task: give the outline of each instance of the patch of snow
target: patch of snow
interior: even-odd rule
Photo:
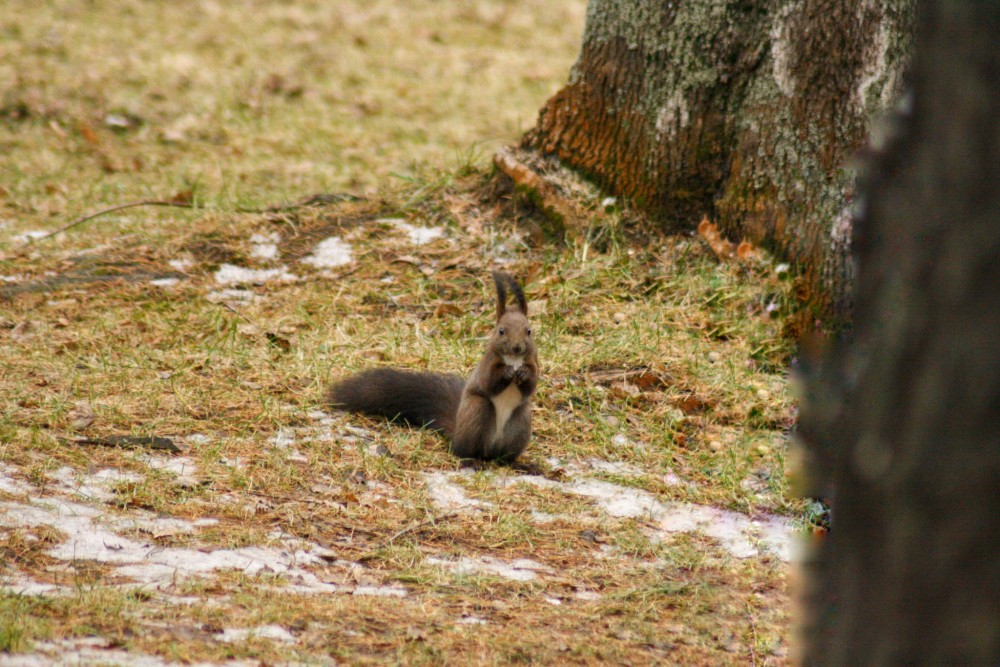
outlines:
[[[241,460],[239,456],[235,456],[231,458],[224,457],[219,459],[220,463],[235,470],[243,470],[246,468],[246,464]]]
[[[487,621],[481,618],[473,616],[464,616],[466,617],[459,618],[456,622],[457,624],[466,625],[486,625]]]
[[[180,258],[167,261],[169,266],[178,271],[185,272],[194,265],[194,261],[190,258]]]
[[[594,458],[596,459],[588,459],[584,462],[594,471],[626,477],[638,477],[644,474],[642,470],[630,464],[618,461],[608,461]]]
[[[108,501],[114,498],[111,487],[124,482],[138,482],[142,480],[141,476],[133,472],[114,469],[103,469],[91,474],[81,473],[70,467],[62,467],[47,476],[64,489],[69,491],[82,498],[91,500]]]
[[[277,245],[280,241],[280,235],[276,232],[272,232],[267,234],[255,234],[251,236],[250,241],[252,245],[251,256],[258,259],[267,260],[273,260],[278,258],[278,247]]]
[[[402,588],[386,586],[359,586],[353,591],[352,595],[359,596],[392,597],[398,597],[402,598],[407,596],[407,591]]]
[[[196,475],[197,469],[196,464],[189,458],[181,456],[166,456],[142,453],[136,458],[151,469],[161,471],[173,475],[176,479],[177,483],[185,487],[191,487],[199,485],[201,481]]]
[[[293,445],[297,442],[296,433],[295,429],[289,428],[279,428],[275,435],[269,439],[269,443],[281,449],[286,449]]]
[[[666,484],[670,486],[694,486],[692,482],[687,482],[681,478],[674,472],[669,470],[661,476],[661,480]]]
[[[260,300],[260,297],[249,290],[241,289],[225,289],[211,292],[206,296],[207,300],[213,303],[225,303],[229,305],[245,305]]]
[[[31,492],[34,489],[29,484],[11,476],[11,472],[15,469],[0,461],[0,491],[17,495]]]
[[[339,237],[334,236],[326,239],[317,244],[313,254],[301,259],[302,263],[309,264],[319,268],[332,268],[348,264],[352,261],[351,246]]]
[[[320,548],[282,549],[247,547],[206,552],[197,549],[165,548],[119,535],[108,528],[102,512],[95,508],[54,498],[31,498],[31,504],[13,503],[0,503],[0,526],[51,526],[68,535],[66,540],[47,551],[48,555],[64,561],[92,560],[116,566],[114,574],[135,580],[140,585],[172,584],[176,579],[207,574],[217,570],[232,569],[242,571],[248,575],[269,574],[282,575],[289,583],[281,589],[305,593],[333,593],[337,587],[323,582],[301,566],[326,563]]]
[[[240,642],[255,639],[267,639],[291,644],[296,642],[296,638],[282,626],[276,625],[266,625],[253,628],[224,629],[216,638],[220,641],[228,643]]]
[[[257,284],[263,284],[274,281],[285,282],[292,282],[298,280],[297,276],[288,272],[287,267],[282,266],[270,269],[251,269],[230,264],[222,264],[215,274],[215,279],[217,283],[224,285]]]
[[[441,509],[454,510],[464,510],[483,507],[491,507],[491,503],[469,498],[462,487],[452,481],[452,473],[438,471],[424,475],[429,495],[435,506]]]
[[[422,245],[441,237],[444,235],[444,229],[439,227],[421,227],[410,224],[403,219],[397,218],[384,218],[376,220],[377,223],[389,224],[407,234],[411,243],[415,245]]]
[[[331,426],[336,421],[331,415],[322,410],[315,409],[308,412],[307,416],[311,419],[318,422],[322,426]]]
[[[516,581],[528,581],[536,579],[539,572],[552,572],[551,568],[530,559],[519,559],[509,562],[487,556],[482,556],[477,558],[467,557],[462,557],[456,560],[450,560],[434,557],[425,560],[426,564],[436,565],[463,575],[475,574],[486,575],[494,575]]]
[[[30,230],[14,236],[12,240],[18,243],[27,243],[33,240],[42,238],[48,235],[49,232],[42,230]]]
[[[7,573],[0,575],[0,590],[17,595],[34,596],[45,596],[66,595],[75,592],[74,588],[34,581],[20,572],[11,574]]]
[[[155,279],[150,281],[151,285],[165,288],[174,286],[180,282],[180,278],[164,278],[160,279]]]
[[[578,591],[574,593],[574,598],[583,601],[595,601],[601,599],[602,596],[598,593],[593,591]]]
[[[0,275],[0,282],[12,283],[16,282],[20,282],[24,280],[24,276],[19,274],[17,275]]]
[[[8,655],[4,653],[3,662],[4,667],[78,667],[82,665],[101,665],[107,667],[171,667],[174,663],[159,657],[126,650],[105,648],[111,644],[105,639],[98,637],[81,638],[33,642],[32,653]],[[225,663],[226,667],[249,667],[258,665],[259,661],[240,660]],[[216,667],[210,663],[191,663],[192,667]]]
[[[196,445],[202,445],[207,443],[210,441],[210,437],[204,434],[198,433],[194,433],[184,437],[189,444]]]
[[[626,448],[630,449],[635,447],[635,443],[629,439],[626,435],[619,433],[612,437],[612,443],[617,447],[625,449]]]
[[[686,532],[698,532],[716,540],[736,558],[755,557],[760,551],[757,545],[787,561],[792,557],[791,545],[794,529],[793,521],[775,516],[764,518],[768,530],[762,530],[762,523],[740,513],[692,503],[657,500],[651,493],[596,480],[578,480],[565,485],[564,489],[573,494],[595,499],[609,515],[621,518],[642,518],[657,525],[655,537],[661,538],[663,533]]]
[[[656,526],[650,536],[654,540],[662,539],[669,533],[696,532],[717,540],[724,549],[737,558],[750,558],[764,550],[786,561],[793,559],[796,527],[792,520],[774,515],[764,515],[758,520],[737,512],[698,504],[676,501],[660,501],[652,493],[639,489],[626,487],[601,480],[582,478],[558,481],[536,476],[519,476],[514,478],[497,478],[496,483],[503,486],[514,484],[528,484],[543,488],[555,489],[565,493],[593,499],[602,510],[612,517],[641,519]]]

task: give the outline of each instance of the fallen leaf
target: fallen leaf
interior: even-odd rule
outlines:
[[[13,341],[19,343],[27,341],[36,333],[39,328],[38,323],[33,321],[23,321],[14,326],[11,332],[10,336]]]
[[[286,353],[291,351],[292,345],[288,339],[271,332],[267,332],[265,335],[267,340],[270,345]]]
[[[736,254],[739,259],[744,261],[761,259],[762,255],[761,251],[753,244],[747,240],[743,240],[738,246],[736,250]]]
[[[702,220],[697,229],[698,233],[709,246],[718,259],[725,261],[733,258],[737,249],[734,244],[723,237],[715,224],[710,222],[706,215]]]
[[[88,402],[81,401],[76,403],[74,408],[68,414],[71,428],[78,431],[83,430],[90,426],[95,420],[95,415],[91,406]]]
[[[455,303],[441,303],[435,308],[434,315],[436,317],[441,317],[445,315],[461,315],[462,311]]]

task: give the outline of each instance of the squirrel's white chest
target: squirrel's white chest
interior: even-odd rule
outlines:
[[[504,391],[490,398],[494,407],[496,418],[496,427],[494,435],[494,439],[500,437],[506,424],[515,408],[519,405],[522,399],[522,394],[517,386],[511,383]]]

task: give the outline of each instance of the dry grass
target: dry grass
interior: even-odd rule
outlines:
[[[136,589],[114,564],[52,555],[67,536],[56,526],[0,524],[1,582],[21,578],[62,587],[57,595],[0,594],[0,654],[50,650],[56,641],[98,637],[109,647],[180,662],[230,660],[371,663],[783,663],[788,637],[785,563],[769,555],[738,559],[698,532],[651,539],[650,519],[613,517],[564,487],[509,483],[517,475],[502,468],[462,475],[438,436],[352,416],[320,414],[323,389],[333,377],[375,364],[467,372],[477,359],[493,313],[488,269],[501,263],[523,279],[533,306],[543,368],[533,443],[525,456],[554,479],[599,478],[662,500],[698,503],[754,515],[803,516],[804,506],[789,496],[784,476],[785,432],[795,418],[784,375],[791,349],[767,311],[788,299],[788,286],[768,264],[719,264],[695,238],[659,237],[622,210],[606,211],[580,193],[589,221],[565,243],[533,244],[505,197],[490,196],[484,156],[531,124],[536,109],[561,82],[576,53],[584,3],[473,2],[241,3],[206,2],[22,4],[0,20],[0,74],[15,82],[0,101],[0,275],[12,277],[0,286],[0,482],[0,504],[7,508],[61,498],[97,508],[118,535],[157,550],[287,549],[297,540],[330,552],[305,569],[337,592],[303,595],[281,588],[300,575],[227,569]],[[85,212],[135,199],[190,193],[199,208],[125,210],[32,245],[16,240],[25,231],[54,229]],[[208,301],[224,263],[261,269],[284,265],[298,280],[248,285],[254,301],[227,305]],[[193,479],[156,467],[178,457],[72,444],[74,437],[167,435],[183,447]],[[535,560],[544,570],[526,582],[432,564],[464,557]],[[350,191],[363,199],[280,213],[237,213],[327,191]],[[351,243],[354,261],[325,271],[300,261],[331,235]],[[479,507],[468,509],[435,502],[428,474],[439,472]],[[220,640],[222,629],[280,626],[294,639]],[[446,230],[443,237],[415,246],[393,220]],[[161,517],[217,520],[193,531],[158,528]],[[276,259],[256,257],[252,235],[278,235]],[[403,598],[359,595],[375,586],[406,590]],[[594,459],[628,465],[579,472]],[[99,485],[94,475],[108,470],[130,472]],[[178,276],[174,285],[154,286],[152,277]]]

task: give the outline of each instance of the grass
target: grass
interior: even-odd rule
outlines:
[[[54,558],[49,550],[67,537],[56,528],[0,524],[0,582],[23,577],[64,588],[47,597],[0,593],[0,654],[51,650],[51,641],[98,637],[109,646],[180,662],[245,658],[264,662],[547,663],[661,662],[695,664],[784,663],[789,632],[785,564],[773,557],[733,558],[709,538],[690,532],[652,540],[646,519],[612,517],[563,487],[505,483],[514,473],[495,468],[464,475],[437,435],[352,416],[320,414],[324,386],[344,373],[378,364],[466,373],[477,361],[493,315],[488,270],[500,263],[525,280],[544,374],[534,411],[535,437],[525,457],[557,479],[596,459],[630,467],[588,470],[586,476],[653,494],[658,500],[697,503],[746,513],[802,517],[807,506],[790,495],[784,478],[786,434],[795,417],[785,375],[791,351],[768,307],[787,303],[790,288],[766,262],[720,264],[694,237],[662,237],[625,209],[603,211],[596,193],[578,195],[589,221],[561,243],[536,243],[521,224],[532,212],[494,193],[487,158],[531,125],[537,109],[562,83],[577,51],[585,2],[491,2],[375,2],[16,3],[0,22],[0,75],[13,82],[0,99],[0,285],[0,477],[4,508],[75,496],[72,487],[55,481],[67,467],[80,485],[106,469],[134,473],[102,487],[107,498],[87,501],[119,535],[159,549],[286,548],[290,538],[325,547],[336,556],[307,569],[339,592],[302,596],[281,588],[298,575],[227,570],[135,590],[111,563]],[[140,452],[72,444],[75,438],[123,434],[169,436],[184,448],[195,478],[185,479]],[[223,263],[265,269],[285,265],[299,280],[246,286],[253,302],[215,303],[215,273]],[[535,560],[547,570],[531,581],[451,571],[426,561],[464,557]],[[196,209],[135,208],[94,219],[62,235],[26,245],[17,235],[56,228],[88,212],[136,199],[190,197]],[[320,240],[336,234],[352,244],[353,262],[326,271],[302,262]],[[428,486],[427,472],[443,472],[464,496],[483,504],[473,511],[441,508]],[[321,192],[347,192],[359,198],[281,213],[244,213]],[[224,643],[221,629],[279,625],[294,636],[293,644],[259,637]],[[412,245],[391,219],[446,230],[443,239]],[[161,517],[216,520],[192,532],[158,528]],[[257,258],[253,235],[277,235],[277,259]],[[404,588],[405,598],[353,595],[366,587]],[[154,286],[151,275],[177,275],[176,285]],[[93,423],[80,426],[80,410],[93,412]]]

